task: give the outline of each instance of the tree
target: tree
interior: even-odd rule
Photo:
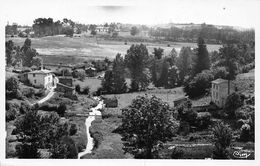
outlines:
[[[131,82],[131,87],[133,91],[145,90],[149,84],[150,80],[150,74],[148,69],[147,71],[147,66],[149,58],[148,51],[145,45],[141,44],[139,45],[133,45],[127,50],[127,54],[125,56],[125,62],[126,66],[130,71],[131,75],[131,79],[132,83]]]
[[[150,98],[146,96],[139,96],[133,100],[130,106],[122,110],[122,114],[123,116],[122,121],[123,137],[122,139],[126,141],[124,144],[124,151],[134,154],[136,158],[140,157],[149,159],[157,157],[158,147],[163,143],[169,140],[173,137],[177,130],[178,126],[175,120],[172,115],[172,113],[168,104],[164,102],[160,99],[154,96]]]
[[[213,152],[213,158],[216,159],[228,159],[229,157],[229,155],[227,149],[230,146],[232,138],[232,132],[230,128],[228,126],[221,122],[222,123],[219,123],[215,126],[214,126],[213,130],[215,146]]]
[[[163,51],[165,51],[161,48],[154,48],[154,50],[153,54],[156,59],[161,59],[163,55]]]
[[[168,84],[169,88],[173,88],[177,86],[179,82],[179,71],[177,67],[175,66],[173,66],[169,68],[168,75]]]
[[[19,80],[18,79],[14,77],[11,77],[7,79],[6,82],[6,90],[9,91],[15,91],[19,89]]]
[[[81,92],[81,88],[79,84],[78,83],[75,87],[75,91],[80,94]]]
[[[23,47],[21,48],[22,56],[22,61],[24,66],[30,67],[32,66],[32,62],[33,58],[34,57],[38,56],[38,54],[36,50],[31,48],[31,40],[28,38],[27,38],[24,43]]]
[[[231,94],[227,97],[227,98],[225,102],[224,109],[227,114],[228,114],[230,118],[234,118],[235,116],[235,110],[244,104],[243,103],[243,102],[241,98],[241,95],[237,93],[233,93]]]
[[[211,86],[211,81],[213,80],[213,76],[209,70],[205,70],[200,73],[199,73],[189,82],[185,85],[184,90],[190,98],[198,97],[202,95],[206,94]]]
[[[210,60],[209,55],[206,44],[205,43],[203,38],[199,37],[198,40],[198,44],[197,42],[198,48],[196,50],[196,56],[195,63],[193,69],[194,74],[193,72],[194,76],[195,75],[199,73],[204,70],[206,70],[210,68]]]
[[[162,68],[159,80],[158,82],[159,86],[168,87],[168,77],[169,63],[164,59],[162,66]]]
[[[113,67],[111,71],[106,71],[105,76],[102,82],[102,88],[108,93],[114,93],[119,94],[117,93],[122,93],[126,92],[127,88],[124,76],[124,61],[122,57],[121,58],[121,54],[117,54],[116,57],[113,62]]]
[[[91,33],[91,35],[95,36],[97,34],[96,30],[92,30]]]
[[[130,33],[133,37],[134,36],[139,33],[139,29],[135,26],[133,26],[130,31]]]
[[[167,57],[165,57],[169,63],[170,65],[171,66],[176,65],[177,55],[177,50],[176,52],[175,48],[173,48]]]
[[[238,66],[239,54],[237,46],[233,44],[228,44],[226,45],[222,45],[224,46],[219,49],[219,60],[216,65],[217,66],[222,66],[226,68],[228,73],[227,75],[228,83],[228,94],[230,94],[230,81],[235,79],[238,71]]]
[[[184,80],[185,76],[189,75],[190,73],[192,63],[192,59],[193,53],[190,47],[182,47],[180,53],[179,57],[177,59],[176,66],[177,66],[179,70],[180,82],[182,84]]]
[[[43,63],[43,62],[42,58],[38,57],[33,57],[32,61],[32,65],[34,65],[38,67],[41,67]]]
[[[10,41],[5,42],[6,56],[6,65],[8,65],[12,64],[12,59],[13,61],[12,54],[12,53],[14,49],[14,44],[12,40],[8,40]]]

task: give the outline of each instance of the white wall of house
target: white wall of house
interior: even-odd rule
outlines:
[[[224,107],[226,99],[228,95],[228,82],[224,82],[220,83],[212,83],[211,94],[212,101],[219,107],[222,108]],[[234,93],[234,89],[231,82],[230,85],[230,95],[233,91]]]
[[[39,87],[47,88],[47,89],[51,87],[52,86],[53,78],[51,73],[46,74],[48,73],[43,74],[45,73],[28,73],[28,79],[30,83],[34,86]]]

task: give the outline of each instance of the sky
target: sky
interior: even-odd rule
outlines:
[[[34,19],[41,17],[50,17],[55,20],[66,18],[72,19],[74,21],[87,24],[91,23],[96,24],[102,24],[106,22],[116,22],[138,24],[145,24],[150,25],[168,23],[170,22],[175,23],[203,23],[221,25],[239,26],[249,28],[254,28],[259,18],[260,12],[260,0],[120,0],[111,0],[107,1],[103,0],[28,0],[1,0],[1,5],[0,16],[3,22],[7,23],[7,21],[11,24],[15,22],[21,25],[32,25]]]

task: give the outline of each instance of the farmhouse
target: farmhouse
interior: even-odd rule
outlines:
[[[54,76],[50,70],[40,69],[42,70],[37,70],[30,72],[28,72],[28,77],[29,83],[36,87],[42,87],[48,89],[49,89],[54,86],[56,85],[56,80],[55,82]]]
[[[221,78],[217,79],[213,81],[212,80],[211,97],[212,102],[214,102],[218,107],[222,108],[224,106],[225,102],[226,99],[229,94],[228,93],[228,80],[220,79]],[[234,92],[234,85],[233,87],[232,82],[230,82],[230,93]]]
[[[70,77],[59,77],[59,83],[57,83],[57,86],[56,91],[64,93],[64,96],[71,98],[75,95],[75,88],[73,86],[73,79]]]
[[[96,76],[97,73],[95,68],[93,67],[89,67],[85,69],[85,71],[87,75],[87,76],[92,77]]]

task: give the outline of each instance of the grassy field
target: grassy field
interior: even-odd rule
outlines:
[[[101,38],[87,37],[75,37],[69,38],[71,37],[55,36],[47,36],[49,37],[36,38],[32,38],[32,47],[36,49],[39,54],[41,55],[44,60],[44,63],[60,63],[60,62],[68,64],[73,64],[85,61],[91,59],[102,59],[106,57],[113,59],[117,53],[122,53],[120,54],[125,55],[127,51],[132,44],[140,44],[140,42],[128,42],[126,46],[124,42],[118,41],[111,41],[105,40]],[[146,45],[150,54],[153,52],[153,48],[160,47],[164,49],[164,54],[168,55],[170,51],[174,48],[179,52],[182,46],[188,46],[193,48],[197,47],[196,43],[177,43],[170,42],[170,48],[166,44],[146,42],[142,44]],[[22,46],[26,38],[6,38],[6,40],[12,40],[17,45]],[[209,51],[218,50],[221,45],[207,45]]]

